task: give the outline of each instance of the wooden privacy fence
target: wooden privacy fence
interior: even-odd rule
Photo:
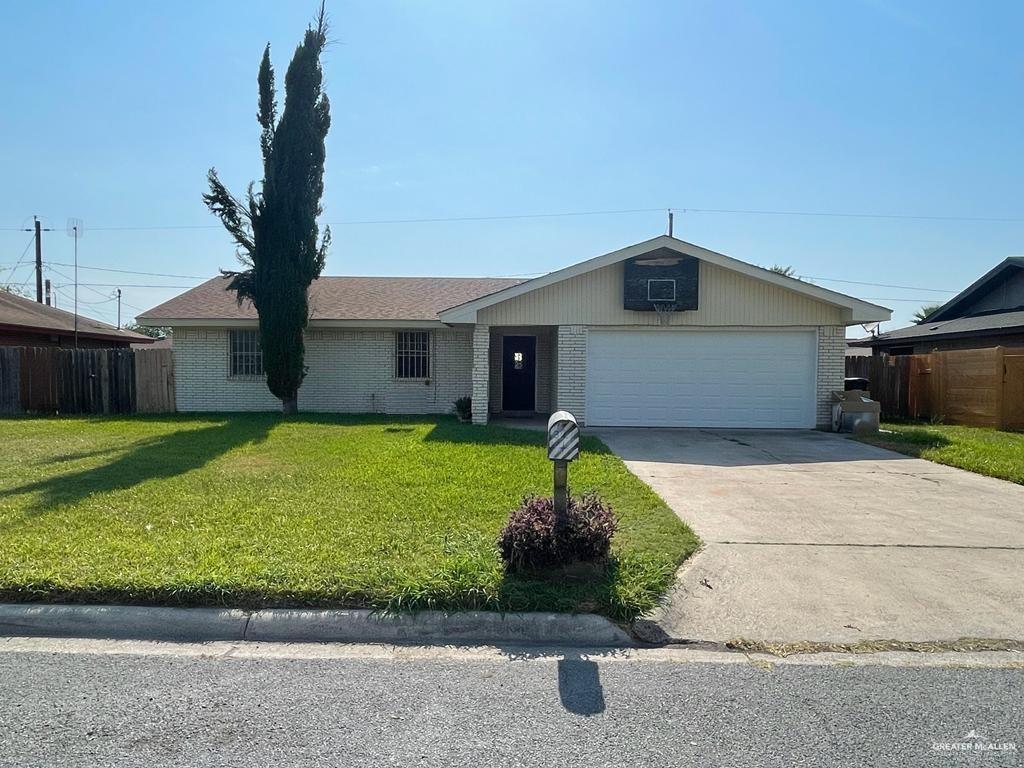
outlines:
[[[120,349],[70,349],[54,347],[0,347],[0,413],[120,414],[173,412],[175,408],[173,351],[169,349],[146,350]]]
[[[1024,349],[996,347],[984,349],[942,351],[922,355],[851,357],[846,358],[846,376],[867,377],[872,397],[881,403],[882,418],[929,419],[951,424],[993,427],[999,429],[1024,429]]]

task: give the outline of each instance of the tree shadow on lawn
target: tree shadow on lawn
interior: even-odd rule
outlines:
[[[861,440],[872,445],[919,458],[925,451],[942,448],[951,445],[952,441],[943,434],[920,427],[906,426],[900,425],[897,432],[886,433],[880,432],[859,436]]]
[[[147,481],[174,477],[199,468],[236,447],[245,444],[262,442],[279,420],[272,418],[235,417],[224,417],[220,423],[196,429],[185,428],[139,441],[109,463],[68,473],[59,471],[49,477],[0,492],[0,498],[36,493],[38,498],[28,511],[29,516],[45,513],[60,505],[74,504],[92,495],[127,489]],[[56,457],[55,464],[59,465],[71,457]]]

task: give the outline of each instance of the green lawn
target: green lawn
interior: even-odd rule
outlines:
[[[573,493],[596,489],[621,518],[608,576],[589,580],[531,580],[504,574],[494,541],[509,512],[525,492],[550,492],[551,472],[539,432],[462,425],[452,418],[230,415],[196,417],[17,418],[0,421],[0,600],[46,600],[255,607],[281,605],[411,608],[484,608],[500,610],[588,610],[625,620],[651,608],[670,583],[677,565],[698,546],[696,536],[596,438],[585,438],[582,458],[569,467]]]
[[[999,431],[985,428],[915,423],[883,423],[881,428],[887,432],[860,437],[863,441],[899,452],[1024,485],[1024,433]]]

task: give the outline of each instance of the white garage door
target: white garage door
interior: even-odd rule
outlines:
[[[645,331],[590,331],[588,338],[588,359],[586,379],[586,423],[595,426],[659,426],[704,427],[808,428],[815,427],[816,334],[802,331],[768,332],[683,330]]]

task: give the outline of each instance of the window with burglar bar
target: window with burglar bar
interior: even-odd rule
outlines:
[[[430,332],[409,331],[396,333],[396,363],[395,374],[397,378],[430,378]]]
[[[231,330],[230,334],[229,347],[229,366],[230,376],[259,376],[264,374],[263,366],[262,353],[259,342],[259,334],[257,330]]]

